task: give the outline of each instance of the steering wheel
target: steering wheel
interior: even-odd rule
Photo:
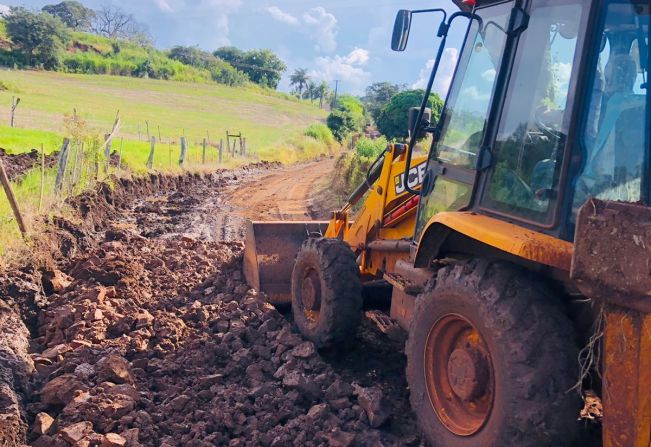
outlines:
[[[544,116],[546,112],[561,112],[559,111],[551,111],[544,106],[536,108],[534,115],[535,124],[543,134],[559,142],[564,136],[562,132],[553,127],[553,124],[550,124],[549,119]],[[560,118],[558,124],[560,128]]]

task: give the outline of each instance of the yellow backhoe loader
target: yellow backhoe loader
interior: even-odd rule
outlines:
[[[584,445],[584,423],[576,420],[583,404],[576,390],[591,389],[603,399],[602,445],[645,447],[651,446],[651,92],[649,85],[650,0],[480,0],[457,2],[454,14],[440,8],[398,12],[391,45],[397,52],[405,49],[413,19],[426,14],[440,15],[439,48],[423,103],[414,116],[409,145],[390,145],[346,206],[328,222],[250,223],[245,254],[245,274],[251,285],[269,293],[274,302],[290,301],[295,321],[302,333],[321,347],[348,342],[360,319],[362,286],[383,281],[392,287],[391,316],[407,331],[407,374],[411,404],[426,438],[434,447],[524,447]],[[427,119],[426,106],[449,36],[462,36],[455,73],[439,120]],[[425,132],[434,136],[428,156],[413,156],[416,141]],[[367,193],[365,201],[353,220],[349,209]]]

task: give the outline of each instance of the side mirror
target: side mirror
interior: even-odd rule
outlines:
[[[412,17],[412,12],[408,10],[400,10],[397,14],[394,26],[392,41],[392,50],[399,52],[404,51],[407,45],[408,41]]]
[[[410,134],[414,131],[417,121],[418,115],[420,111],[420,107],[413,107],[409,109],[408,122],[408,130]],[[425,137],[426,132],[422,128],[422,122],[426,122],[430,123],[432,118],[432,111],[430,108],[426,108],[423,115],[421,123],[418,123],[417,138],[419,140]]]

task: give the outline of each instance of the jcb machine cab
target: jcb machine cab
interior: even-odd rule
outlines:
[[[283,245],[286,254],[267,254],[256,233],[263,234],[266,226],[252,223],[246,259],[247,278],[258,287],[291,292],[293,314],[300,331],[320,346],[350,342],[361,308],[360,288],[381,279],[393,287],[391,314],[409,333],[407,376],[412,407],[429,442],[435,447],[580,446],[584,424],[576,420],[583,404],[577,391],[591,388],[604,400],[603,445],[646,447],[651,446],[651,179],[651,92],[648,85],[650,0],[482,0],[457,4],[459,11],[449,15],[442,9],[398,12],[393,38],[393,50],[404,51],[413,19],[427,13],[442,15],[438,33],[441,43],[422,106],[415,118],[409,146],[390,145],[350,203],[371,191],[355,219],[349,218],[349,205],[334,215],[323,235],[318,235],[319,223],[296,223],[298,237]],[[426,106],[449,33],[460,29],[464,32],[458,62],[440,118],[436,123],[427,118]],[[434,139],[427,158],[412,155],[418,136],[430,132]]]

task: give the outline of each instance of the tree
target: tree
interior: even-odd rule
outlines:
[[[341,95],[337,102],[337,106],[330,114],[327,119],[327,124],[337,139],[340,143],[349,133],[362,130],[366,123],[366,118],[364,114],[364,108],[359,99],[351,95]]]
[[[215,51],[214,51],[213,55],[225,61],[234,66],[241,65],[244,59],[244,52],[239,49],[235,47],[229,46],[231,47],[221,47]]]
[[[319,85],[315,82],[311,80],[309,80],[303,96],[304,99],[309,99],[312,104],[315,99],[319,98]]]
[[[343,141],[349,133],[359,130],[357,121],[355,115],[348,110],[336,109],[331,112],[327,118],[327,124],[335,137],[339,142]]]
[[[365,95],[362,99],[366,109],[375,122],[378,120],[381,110],[391,99],[395,95],[400,92],[401,88],[399,85],[395,85],[388,82],[379,82],[370,85],[366,88]]]
[[[235,67],[246,73],[253,82],[272,89],[276,89],[280,81],[283,74],[287,68],[283,61],[272,52],[266,49],[254,50],[246,52],[240,67],[235,63]]]
[[[283,74],[287,67],[274,53],[269,50],[253,50],[244,52],[234,47],[220,47],[213,54],[217,57],[227,62],[247,75],[251,81],[262,86],[276,89],[279,82]]]
[[[168,54],[170,58],[191,66],[209,70],[214,81],[220,83],[228,85],[241,85],[248,81],[248,77],[243,73],[237,70],[227,62],[217,57],[212,54],[195,47],[176,46],[171,49]]]
[[[423,90],[407,90],[397,94],[384,106],[379,115],[376,123],[380,132],[389,139],[403,139],[408,137],[408,117],[409,109],[413,107],[418,107],[421,105],[425,91]],[[443,104],[443,100],[436,94],[431,94],[427,104],[432,110],[432,117],[434,123],[438,120]]]
[[[322,81],[318,86],[318,96],[320,101],[319,106],[322,110],[324,102],[325,101],[326,101],[328,96],[329,96],[330,91],[328,85],[326,81]]]
[[[95,16],[91,24],[91,30],[96,34],[113,39],[126,39],[142,45],[151,45],[152,40],[145,26],[141,24],[130,14],[115,6],[104,6],[95,12]]]
[[[31,66],[41,64],[48,69],[56,68],[59,63],[59,54],[68,38],[65,26],[59,18],[43,12],[36,14],[21,7],[11,9],[11,13],[5,19],[7,34],[17,48],[15,52],[19,54],[27,65]]]
[[[303,88],[307,86],[309,80],[309,76],[307,74],[307,69],[300,68],[295,70],[293,74],[290,77],[290,86],[296,87],[298,90],[298,94],[299,98],[302,97]]]
[[[68,27],[74,30],[83,31],[90,29],[91,23],[95,16],[95,12],[91,9],[74,0],[66,0],[57,4],[47,5],[42,8],[42,11],[57,17]]]

